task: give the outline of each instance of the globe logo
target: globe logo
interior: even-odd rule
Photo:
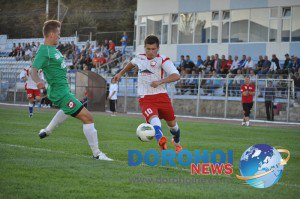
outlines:
[[[239,180],[243,180],[248,184],[256,188],[265,188],[270,187],[278,182],[282,175],[284,167],[287,163],[290,158],[290,152],[285,149],[275,149],[274,147],[264,144],[256,144],[247,149],[242,155],[240,161],[239,169],[240,169],[241,176],[237,175],[236,176]],[[286,159],[282,159],[280,152],[285,153],[288,155]]]

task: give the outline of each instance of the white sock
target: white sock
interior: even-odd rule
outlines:
[[[100,152],[98,145],[98,142],[97,131],[94,127],[94,123],[90,123],[92,124],[83,124],[83,130],[86,137],[88,141],[90,147],[93,153],[94,158],[95,157],[98,156],[98,155]]]
[[[53,118],[49,124],[46,128],[45,130],[46,130],[49,135],[56,127],[67,119],[68,115],[67,115],[61,110],[59,110]]]
[[[177,132],[179,128],[178,124],[176,123],[177,124],[173,127],[168,126],[170,130],[170,131],[175,132]]]
[[[250,124],[248,120],[246,123],[247,126],[250,126],[248,125]]]
[[[159,118],[157,117],[155,117],[151,119],[150,124],[153,126],[157,126],[161,127],[161,122]]]

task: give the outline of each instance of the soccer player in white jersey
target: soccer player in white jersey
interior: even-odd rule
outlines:
[[[162,151],[167,149],[167,140],[162,132],[160,119],[164,119],[168,126],[172,135],[173,135],[172,142],[176,149],[176,153],[179,153],[182,149],[180,142],[180,130],[176,121],[173,108],[165,87],[166,83],[174,82],[180,79],[179,72],[169,58],[163,55],[158,54],[159,48],[159,41],[157,37],[153,35],[149,35],[144,41],[144,45],[146,54],[139,54],[124,67],[119,73],[114,76],[114,81],[119,81],[122,76],[133,68],[138,66],[138,95],[140,96],[139,103],[142,113],[145,118],[145,120],[153,126],[155,130],[155,137]],[[164,76],[166,72],[168,76]]]
[[[30,66],[25,68],[24,68],[20,74],[20,79],[24,81],[25,81],[25,89],[27,94],[27,98],[29,102],[29,117],[32,117],[33,115],[33,108],[35,104],[35,103],[39,106],[40,106],[41,96],[40,91],[37,87],[35,82],[33,81],[31,76],[30,74],[32,67]],[[42,79],[44,79],[43,74],[41,69],[38,73],[39,77]],[[33,60],[35,58],[32,58],[32,62]]]

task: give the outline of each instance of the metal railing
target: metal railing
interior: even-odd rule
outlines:
[[[167,91],[174,105],[175,113],[179,115],[200,116],[230,118],[242,118],[241,98],[240,87],[244,81],[242,80],[234,85],[235,78],[226,77],[211,78],[199,76],[190,76],[182,78],[177,82],[166,85]],[[297,114],[297,108],[292,108],[295,101],[295,96],[300,96],[299,91],[295,91],[294,81],[290,77],[287,79],[261,79],[256,77],[255,81],[256,93],[254,97],[254,103],[251,117],[255,119],[266,119],[265,106],[264,107],[266,93],[265,90],[269,81],[275,86],[274,102],[277,106],[275,110],[275,120],[280,121],[287,121],[300,122],[300,118],[293,118]],[[8,71],[0,70],[0,102],[17,103],[23,103],[27,102],[26,95],[24,88],[24,83],[19,78],[19,69]],[[138,101],[139,97],[137,94],[137,77],[123,77],[119,83],[118,100],[118,112],[140,112]],[[75,95],[76,81],[76,70],[75,73],[68,73],[68,78],[71,90]],[[109,84],[112,76],[107,76],[106,79]]]

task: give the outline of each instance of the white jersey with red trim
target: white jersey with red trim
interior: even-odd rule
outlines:
[[[27,77],[27,79],[25,85],[25,89],[38,89],[36,85],[36,84],[31,77],[31,74],[30,74],[32,67],[30,66],[25,68],[24,68],[22,72],[20,74],[20,79],[22,80],[23,77]],[[38,74],[40,79],[44,79],[43,73],[42,70],[39,70]]]
[[[163,55],[158,54],[155,58],[151,59],[151,60],[147,58],[146,54],[139,54],[135,57],[131,61],[132,64],[138,67],[138,95],[141,96],[148,95],[152,95],[160,93],[167,93],[166,89],[164,84],[160,85],[156,88],[151,87],[150,84],[154,81],[158,81],[164,78],[165,73],[168,75],[174,74],[179,74],[178,70],[176,68],[169,58]]]

